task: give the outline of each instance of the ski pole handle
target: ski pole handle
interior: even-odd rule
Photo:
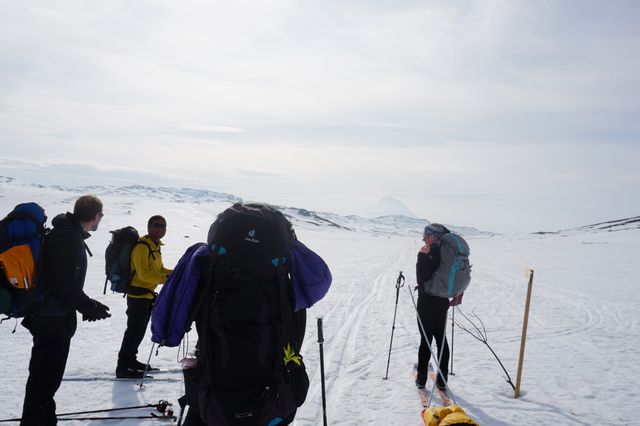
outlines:
[[[396,288],[400,288],[404,285],[405,281],[405,278],[401,270],[397,279],[396,286]]]
[[[322,318],[318,317],[320,318],[317,318],[318,339],[318,343],[322,344],[324,342],[323,333],[323,327]]]

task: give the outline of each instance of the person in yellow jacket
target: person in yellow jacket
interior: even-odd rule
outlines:
[[[156,296],[155,290],[157,286],[164,283],[171,270],[164,267],[162,259],[161,248],[162,244],[161,239],[165,236],[167,223],[164,217],[155,214],[148,221],[148,234],[140,238],[131,253],[131,269],[133,273],[133,277],[127,292],[127,327],[124,334],[118,357],[116,372],[117,378],[140,378],[144,373],[146,364],[137,360],[138,348],[144,337],[149,321],[152,309]],[[147,370],[154,370],[150,366]]]

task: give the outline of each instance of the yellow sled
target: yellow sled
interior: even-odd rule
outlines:
[[[433,406],[422,411],[422,417],[426,426],[444,426],[467,425],[472,425],[479,426],[478,423],[470,418],[458,404],[447,406]]]

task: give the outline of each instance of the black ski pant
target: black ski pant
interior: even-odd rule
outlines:
[[[144,337],[149,321],[154,301],[154,299],[127,297],[127,327],[124,334],[120,350],[118,356],[118,368],[124,368],[131,367],[132,363],[137,360],[138,349]]]
[[[440,368],[445,380],[448,379],[449,349],[445,334],[445,329],[449,304],[449,299],[420,293],[418,297],[417,308],[418,314],[426,335],[426,341],[419,323],[418,326],[421,337],[421,341],[418,354],[417,382],[422,385],[426,384],[428,371],[428,364],[431,357],[431,352],[427,343],[432,344],[434,337],[438,350],[438,357],[440,360]],[[444,383],[439,374],[437,378],[437,383],[439,387],[444,387]]]
[[[76,330],[77,324],[76,313],[74,312],[59,317],[41,316],[33,314],[23,320],[23,325],[30,331],[33,337],[33,345],[29,367],[29,375],[26,386],[22,417],[20,426],[48,426],[57,424],[56,407],[54,396],[60,385],[65,371],[71,340]]]

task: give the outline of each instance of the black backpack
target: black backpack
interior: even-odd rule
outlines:
[[[139,240],[140,237],[138,231],[133,226],[127,226],[116,230],[108,231],[112,234],[112,238],[105,251],[105,270],[106,276],[103,294],[106,294],[107,282],[111,281],[111,291],[118,293],[131,293],[131,288],[130,284],[135,272],[131,270],[131,254],[134,248],[138,244],[143,244],[148,247],[150,256],[155,257],[149,244],[144,241]],[[145,294],[149,290],[144,290]]]
[[[268,205],[237,203],[220,214],[209,230],[208,243],[211,253],[204,277],[199,284],[202,304],[196,308],[196,327],[200,336],[196,388],[187,389],[188,404],[200,413],[201,420],[207,424],[226,425],[254,425],[287,424],[293,420],[296,410],[305,400],[309,382],[299,350],[303,340],[306,321],[306,309],[294,312],[292,301],[293,297],[288,267],[289,253],[296,237],[291,225],[281,212]]]
[[[42,255],[45,236],[48,230],[44,227],[47,217],[43,208],[35,202],[18,204],[4,219],[0,220],[0,313],[5,314],[9,317],[24,317],[34,310],[43,298]]]

